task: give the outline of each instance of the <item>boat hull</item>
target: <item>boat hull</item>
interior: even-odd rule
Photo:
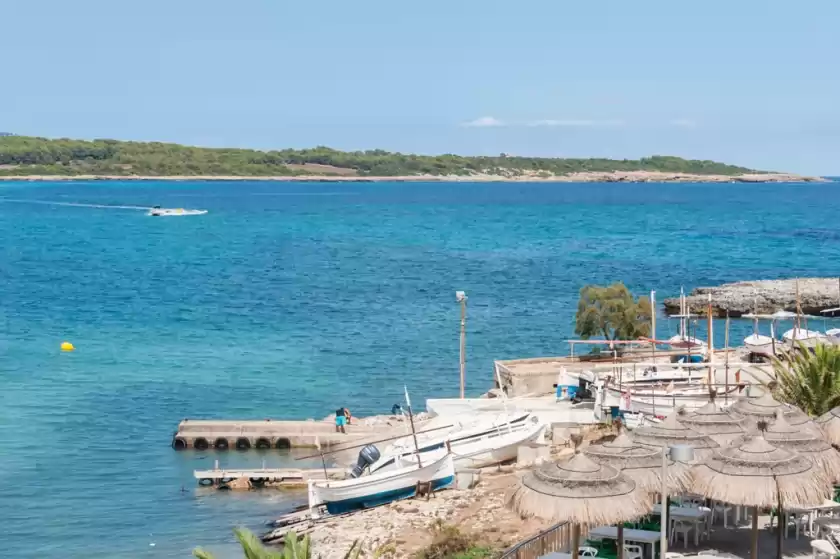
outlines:
[[[756,354],[771,357],[774,355],[773,349],[776,344],[774,343],[773,339],[767,336],[757,335],[753,334],[744,339],[744,345],[749,352]]]
[[[422,467],[410,466],[388,472],[378,473],[363,477],[332,482],[311,482],[309,492],[310,508],[324,504],[330,514],[338,514],[368,508],[415,496],[417,483],[431,483],[432,490],[436,491],[447,487],[453,483],[455,474],[453,458],[450,454],[446,454]]]
[[[495,465],[516,459],[520,445],[541,441],[546,427],[544,423],[530,425],[521,425],[506,433],[505,426],[500,426],[497,432],[472,440],[466,440],[461,444],[451,443],[450,447],[456,470],[480,468]],[[412,460],[416,459],[414,454],[404,454],[397,456],[387,456],[382,458],[382,467],[373,470],[374,472],[391,468],[396,468],[409,465]],[[420,454],[422,461],[436,460],[445,454],[446,449],[433,449]]]
[[[789,330],[783,334],[783,344],[789,347],[795,342],[800,343],[806,347],[811,348],[815,347],[820,344],[830,343],[826,336],[819,332],[807,330]]]

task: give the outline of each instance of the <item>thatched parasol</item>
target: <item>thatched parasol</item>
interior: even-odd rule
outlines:
[[[752,518],[752,542],[751,559],[757,559],[758,508],[776,506],[781,514],[783,504],[818,504],[831,495],[831,485],[821,470],[815,467],[812,461],[792,451],[771,445],[761,434],[754,434],[716,451],[712,457],[692,469],[693,476],[692,491],[710,498],[729,503],[753,507]],[[781,537],[777,542],[779,555],[781,557]],[[766,429],[766,422],[762,421],[758,427]]]
[[[794,451],[803,456],[812,460],[816,466],[822,470],[827,478],[834,483],[840,481],[840,454],[831,445],[811,430],[792,425],[780,410],[775,420],[764,433],[765,439],[771,444],[780,448]]]
[[[688,414],[679,417],[679,422],[695,432],[708,436],[720,445],[725,445],[743,436],[747,430],[747,418],[730,409],[723,409],[712,400],[709,403]]]
[[[720,445],[709,437],[693,430],[681,423],[683,415],[680,411],[674,411],[660,423],[635,429],[630,438],[638,444],[659,449],[677,445],[687,445],[693,447],[696,461],[701,461],[711,455],[713,449],[718,448]]]
[[[583,451],[586,456],[599,464],[610,466],[621,471],[624,475],[636,482],[640,488],[652,492],[660,492],[662,488],[661,472],[662,468],[662,452],[657,449],[634,442],[627,434],[621,433],[613,441],[591,446]],[[688,465],[669,461],[667,471],[667,478],[669,492],[685,492],[690,482],[690,469]]]
[[[825,435],[827,441],[834,445],[840,446],[840,406],[832,409],[816,419],[816,423],[821,432]]]
[[[816,426],[807,414],[797,407],[777,401],[772,395],[769,390],[762,390],[761,395],[756,398],[752,397],[740,398],[732,404],[731,409],[736,412],[747,417],[754,423],[761,419],[765,419],[769,422],[775,419],[777,411],[781,410],[784,414],[791,425],[801,425],[816,430]],[[751,387],[752,391],[756,390]]]
[[[578,554],[580,525],[619,524],[619,554],[623,551],[621,523],[641,517],[652,511],[652,501],[648,492],[637,486],[635,482],[610,466],[598,464],[577,450],[570,458],[547,464],[525,474],[509,499],[510,506],[523,516],[536,516],[557,522],[566,521],[572,523],[572,558],[576,559]]]

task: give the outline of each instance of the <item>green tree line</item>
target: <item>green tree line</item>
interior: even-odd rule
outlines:
[[[461,156],[449,154],[432,156],[396,153],[379,150],[345,152],[325,147],[296,150],[291,149],[264,151],[247,149],[203,148],[156,142],[130,142],[111,140],[93,140],[51,139],[21,136],[0,137],[0,175],[81,175],[185,175],[286,176],[304,174],[337,174],[347,168],[362,176],[455,175],[466,176],[477,173],[512,176],[533,173],[564,175],[577,172],[648,171],[733,175],[750,172],[747,168],[710,161],[690,160],[668,156],[655,156],[633,160],[616,160],[599,158],[581,159],[499,156]],[[300,167],[309,164],[326,165],[342,169],[309,169]]]

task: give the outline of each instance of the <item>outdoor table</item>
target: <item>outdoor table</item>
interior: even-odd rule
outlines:
[[[704,520],[711,513],[696,508],[671,506],[669,509],[669,518],[693,521],[696,523]],[[653,508],[653,513],[661,516],[662,504],[656,504]],[[699,526],[695,530],[695,546],[699,546]]]
[[[646,544],[650,544],[650,558],[655,559],[654,545],[660,540],[660,533],[655,531],[632,529],[625,528],[623,532],[624,542],[633,542]],[[589,537],[596,537],[617,540],[618,536],[618,531],[616,526],[603,526],[589,530]]]

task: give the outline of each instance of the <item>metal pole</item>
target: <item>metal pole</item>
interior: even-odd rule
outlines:
[[[727,311],[725,327],[725,395],[725,401],[728,405],[729,379],[729,335],[730,321],[729,312]]]
[[[668,447],[663,446],[662,451],[662,464],[661,479],[662,483],[661,494],[661,510],[660,549],[660,558],[663,559],[666,557],[667,549],[667,525],[669,513],[668,508],[667,468],[667,457]]]
[[[656,292],[652,290],[650,294],[651,310],[651,332],[650,334],[652,350],[652,360],[655,361],[655,353],[656,345],[655,340],[657,339],[656,334],[656,300],[655,296]]]
[[[461,310],[460,333],[460,398],[465,399],[465,354],[466,332],[466,297],[464,296],[460,300]]]

